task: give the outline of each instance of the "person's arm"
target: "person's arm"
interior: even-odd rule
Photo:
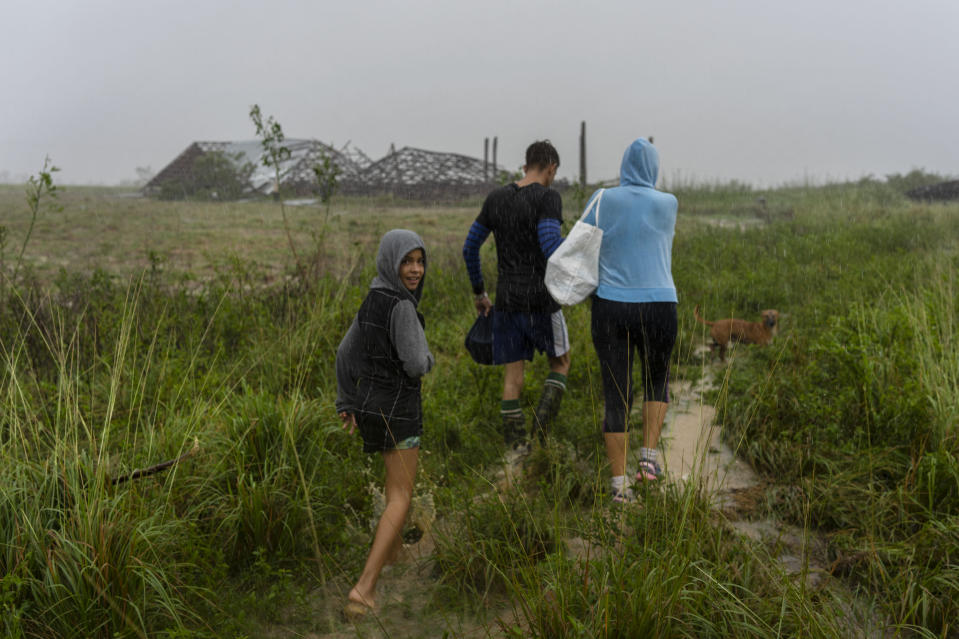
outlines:
[[[435,360],[429,349],[424,331],[412,302],[404,300],[396,304],[390,318],[390,336],[399,358],[403,363],[403,368],[407,375],[414,378],[421,377],[430,371],[435,364]]]
[[[349,329],[337,348],[335,364],[337,387],[337,396],[335,402],[336,411],[342,417],[344,413],[351,414],[355,411],[356,378],[353,372],[355,368],[355,358],[362,347],[360,343],[360,330],[355,318]]]
[[[562,200],[558,192],[552,189],[545,189],[538,205],[537,234],[540,247],[547,260],[564,239],[561,234],[562,214]]]
[[[481,294],[485,291],[485,287],[481,267],[480,248],[489,236],[491,231],[483,225],[478,220],[473,222],[463,246],[462,252],[473,291],[475,295]]]
[[[478,313],[486,315],[493,306],[486,292],[481,267],[480,248],[492,232],[477,220],[473,222],[463,246],[463,257],[466,264],[469,277],[474,295],[474,304]]]
[[[561,234],[561,224],[560,220],[553,218],[543,218],[538,222],[537,231],[539,244],[544,256],[548,259],[559,246],[564,239]]]

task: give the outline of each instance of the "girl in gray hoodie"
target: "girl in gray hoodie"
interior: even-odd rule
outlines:
[[[376,529],[371,549],[361,576],[350,592],[345,612],[350,617],[362,616],[375,605],[375,586],[384,565],[394,560],[401,547],[401,531],[410,506],[422,432],[421,377],[432,369],[435,360],[426,343],[423,315],[417,311],[425,279],[426,259],[425,247],[420,237],[412,231],[395,229],[386,233],[381,240],[376,262],[377,274],[350,328],[338,347],[336,359],[337,390],[336,411],[349,432],[359,429],[365,453],[382,453],[386,472],[384,493],[386,505]]]

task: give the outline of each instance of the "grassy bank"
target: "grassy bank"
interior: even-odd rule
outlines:
[[[418,580],[426,601],[414,626],[367,627],[369,636],[485,635],[554,637],[861,636],[872,630],[907,636],[956,636],[959,540],[959,439],[957,435],[956,283],[959,207],[911,204],[887,184],[867,183],[758,192],[740,187],[680,190],[681,214],[673,255],[681,322],[674,377],[716,376],[715,400],[726,440],[769,480],[761,509],[825,538],[831,566],[816,585],[780,571],[768,547],[736,535],[693,483],[646,492],[640,509],[609,510],[600,430],[601,402],[585,304],[567,311],[575,362],[553,445],[535,453],[523,483],[496,495],[489,478],[501,451],[498,423],[499,370],[473,365],[461,344],[473,310],[459,249],[476,207],[400,207],[368,200],[341,200],[325,228],[318,208],[289,207],[297,250],[322,265],[307,282],[293,278],[288,241],[274,203],[162,203],[119,197],[111,190],[63,189],[60,210],[38,218],[18,281],[3,280],[0,328],[0,627],[5,637],[181,637],[303,636],[352,630],[333,614],[363,563],[382,465],[340,429],[334,411],[333,353],[373,275],[372,258],[381,232],[400,225],[422,233],[431,255],[422,309],[437,367],[424,381],[425,436],[417,492],[436,504],[435,553]],[[708,317],[755,317],[766,307],[783,312],[781,334],[769,349],[737,347],[728,365],[703,364],[703,329],[691,316],[697,303]],[[0,202],[11,247],[29,226],[21,190],[3,187]],[[163,473],[117,483],[131,472],[188,453],[196,442],[199,450]],[[540,362],[529,369],[526,402],[534,402],[546,369]]]

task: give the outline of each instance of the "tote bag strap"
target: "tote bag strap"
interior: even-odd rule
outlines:
[[[598,229],[599,225],[600,203],[603,195],[606,189],[601,189],[598,194],[595,203],[596,223],[595,225]]]
[[[600,202],[605,191],[605,187],[604,189],[599,189],[597,197],[593,201],[591,205],[586,209],[579,220],[584,221],[591,209],[595,208],[596,214],[596,221],[595,226],[599,228],[599,222]]]

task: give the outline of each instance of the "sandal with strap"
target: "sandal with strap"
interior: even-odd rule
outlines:
[[[641,460],[638,465],[638,469],[636,475],[636,480],[642,482],[658,481],[662,475],[662,471],[657,462],[649,460]]]

